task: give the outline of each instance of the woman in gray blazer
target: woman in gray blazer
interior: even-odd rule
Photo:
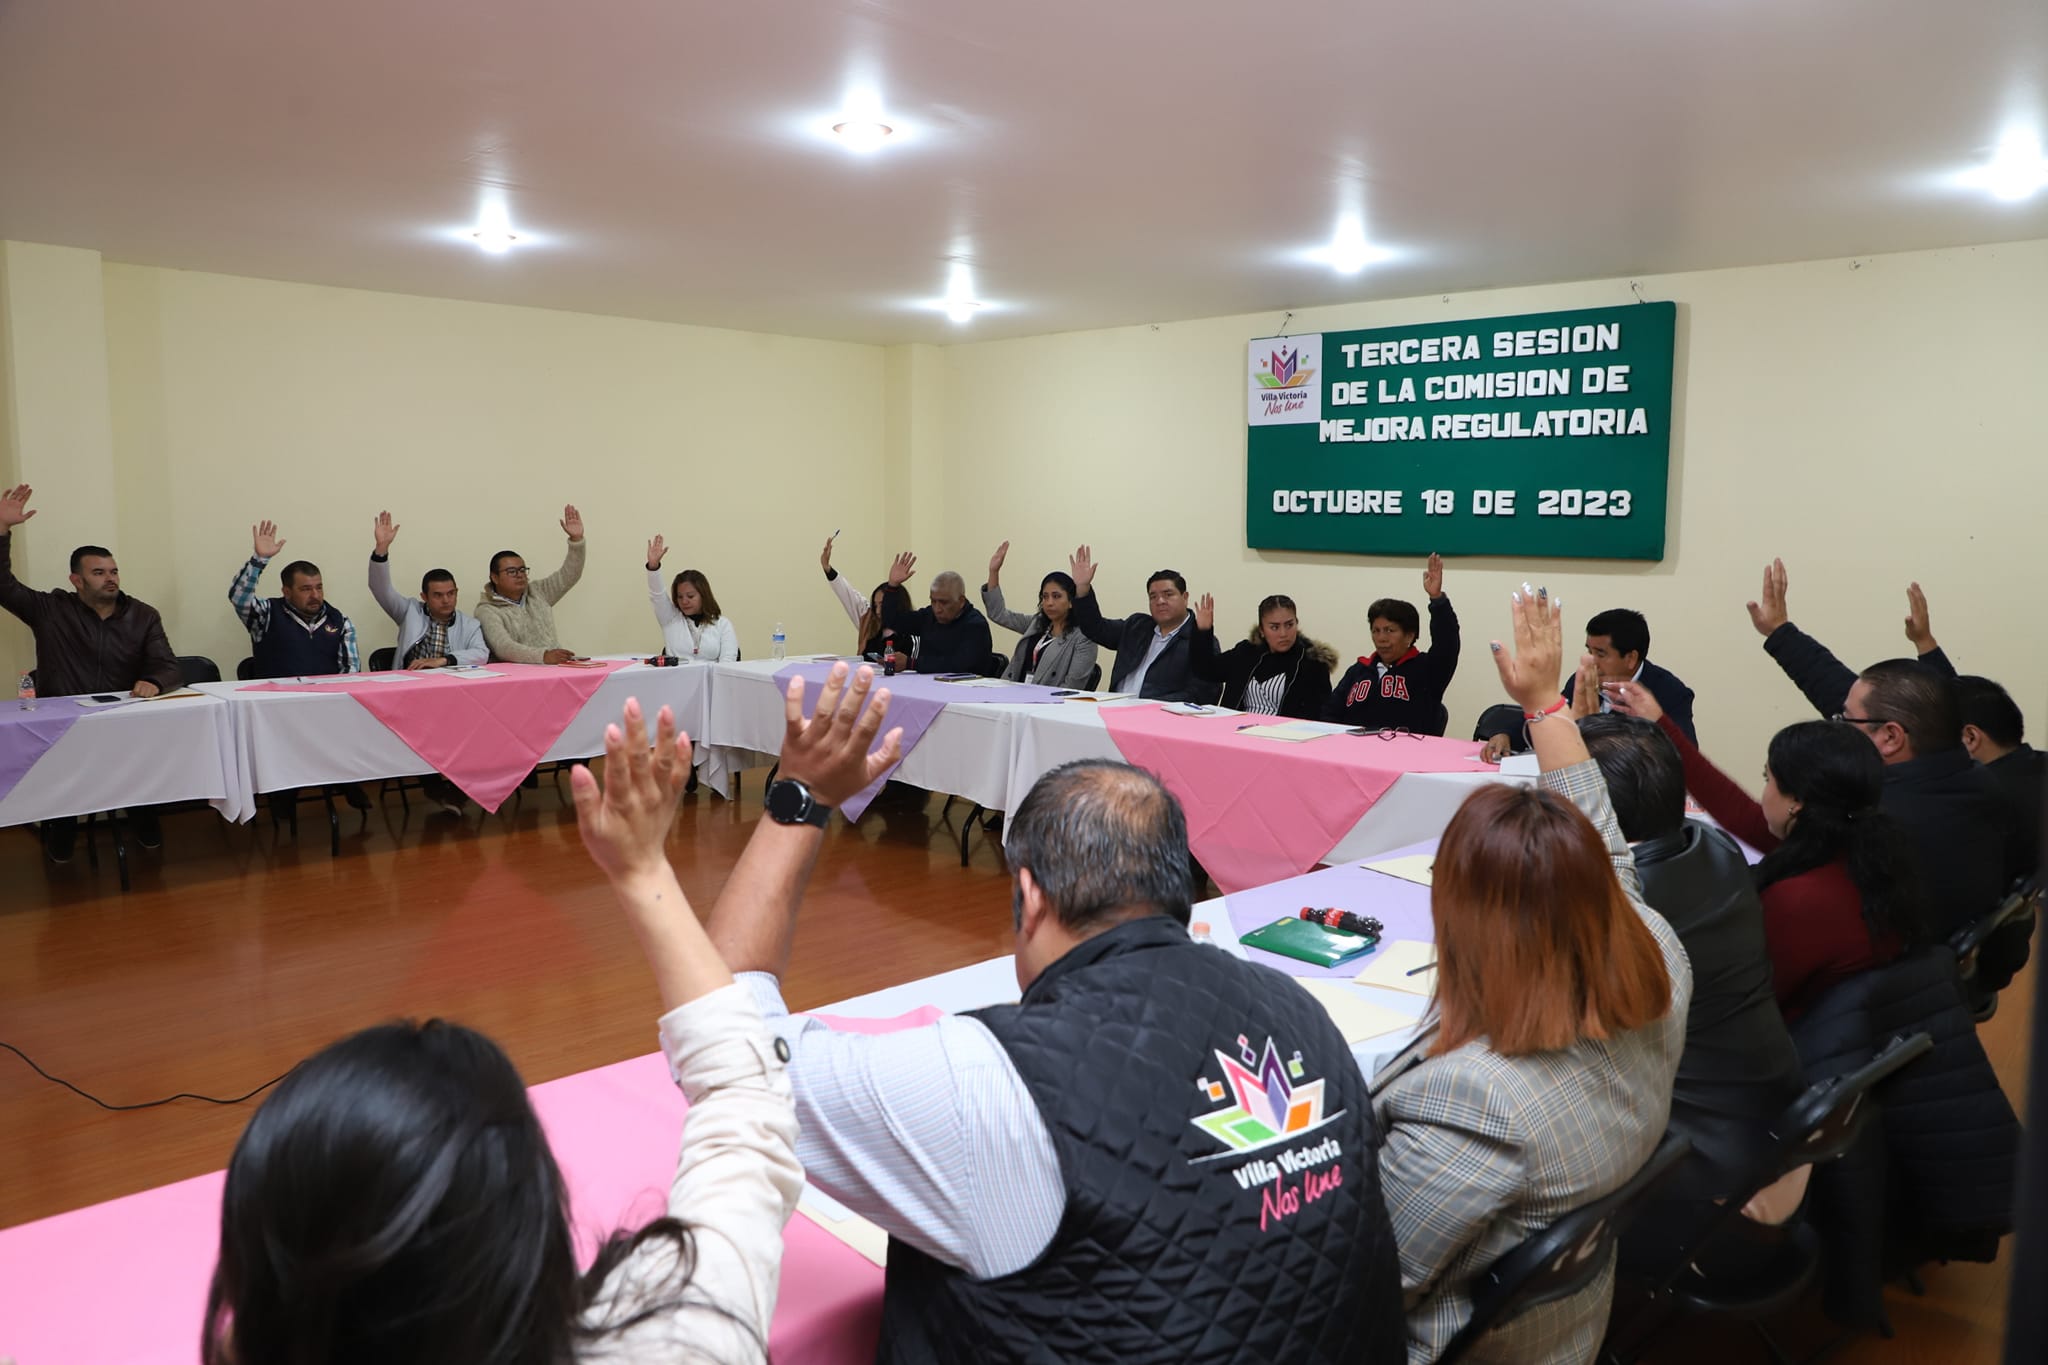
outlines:
[[[983,610],[988,619],[1023,636],[1001,676],[1006,680],[1067,689],[1087,689],[1097,665],[1097,645],[1072,625],[1072,609],[1076,586],[1069,574],[1057,571],[1047,574],[1040,587],[1038,612],[1030,617],[1007,609],[998,578],[1009,548],[1007,540],[998,547],[990,560],[987,579],[981,589]]]
[[[1400,1251],[1411,1365],[1434,1361],[1471,1315],[1471,1284],[1498,1258],[1563,1215],[1621,1187],[1655,1151],[1665,1131],[1691,994],[1690,967],[1674,931],[1641,901],[1637,875],[1598,766],[1592,762],[1559,693],[1563,636],[1557,607],[1544,596],[1517,596],[1513,654],[1494,646],[1504,683],[1524,712],[1542,772],[1540,789],[1489,784],[1467,800],[1439,842],[1431,894],[1438,969],[1435,997],[1417,1038],[1376,1073],[1369,1087],[1385,1139],[1379,1161],[1382,1189]],[[1464,1358],[1468,1362],[1563,1365],[1594,1360],[1609,1315],[1612,1267],[1590,1289],[1519,1315],[1483,1337]]]

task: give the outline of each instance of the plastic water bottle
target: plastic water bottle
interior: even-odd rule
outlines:
[[[786,637],[784,624],[776,622],[771,639],[771,658],[776,661],[783,661],[786,657]]]
[[[20,675],[18,690],[19,709],[32,711],[36,709],[36,694],[33,674],[28,671]]]

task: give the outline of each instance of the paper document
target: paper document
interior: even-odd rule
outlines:
[[[1540,770],[1536,755],[1530,754],[1511,754],[1503,758],[1499,765],[1498,771],[1505,776],[1538,777]]]
[[[1397,1011],[1361,997],[1345,982],[1323,979],[1302,979],[1299,983],[1322,1004],[1348,1043],[1355,1043],[1374,1037],[1412,1027],[1416,1020]]]
[[[1161,712],[1183,716],[1208,716],[1228,713],[1217,707],[1193,703],[1171,702],[1161,706]]]
[[[1318,722],[1297,720],[1270,724],[1253,724],[1242,726],[1235,732],[1240,735],[1293,743],[1305,742],[1340,732],[1342,727],[1328,727]]]
[[[104,708],[125,705],[131,702],[142,700],[125,693],[119,694],[101,694],[77,696],[72,698],[78,706],[89,708]]]
[[[951,680],[952,685],[963,687],[978,688],[1005,688],[1017,685],[998,678],[976,677],[977,678]]]
[[[1424,886],[1432,886],[1434,853],[1414,854],[1368,862],[1360,866]]]
[[[449,669],[429,670],[433,675],[467,679],[487,679],[504,677],[502,673],[479,667],[460,667]]]
[[[1435,944],[1411,940],[1398,940],[1381,945],[1355,979],[1359,984],[1426,996],[1435,991]]]
[[[888,1233],[807,1183],[800,1197],[798,1211],[827,1232],[879,1266],[886,1266]]]

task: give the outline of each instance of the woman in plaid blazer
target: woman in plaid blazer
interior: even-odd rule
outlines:
[[[1380,1164],[1382,1188],[1400,1249],[1411,1365],[1433,1362],[1470,1315],[1469,1283],[1496,1259],[1564,1214],[1622,1186],[1654,1151],[1665,1131],[1691,990],[1690,968],[1674,931],[1641,901],[1635,868],[1600,775],[1560,700],[1561,608],[1542,591],[1515,595],[1513,653],[1492,645],[1508,694],[1522,705],[1543,773],[1539,789],[1489,785],[1467,801],[1445,832],[1436,858],[1432,900],[1438,964],[1437,996],[1418,1038],[1376,1073],[1371,1091],[1385,1138]],[[1611,1271],[1580,1295],[1536,1308],[1487,1335],[1465,1359],[1476,1362],[1590,1362],[1604,1333],[1612,1291]]]

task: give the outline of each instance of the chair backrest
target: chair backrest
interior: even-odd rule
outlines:
[[[1103,674],[1102,664],[1098,663],[1092,667],[1084,689],[1080,690],[1093,691],[1099,687]]]
[[[1924,1031],[1892,1038],[1869,1062],[1851,1072],[1810,1085],[1772,1125],[1776,1161],[1764,1169],[1756,1190],[1772,1183],[1797,1166],[1823,1163],[1841,1157],[1854,1143],[1872,1111],[1867,1101],[1877,1086],[1932,1049],[1932,1037]]]
[[[1472,737],[1476,741],[1484,741],[1498,734],[1509,734],[1514,752],[1524,752],[1528,749],[1527,728],[1524,711],[1519,704],[1507,703],[1487,707],[1476,721]]]
[[[183,682],[187,686],[199,683],[219,683],[222,678],[218,665],[208,656],[176,656]]]
[[[238,680],[244,681],[253,680],[258,676],[256,672],[256,662],[253,657],[247,657],[239,662],[236,670]]]
[[[1992,935],[2009,924],[2016,923],[2030,915],[2038,916],[2042,905],[2043,889],[2040,873],[2019,881],[1994,909],[1957,932],[1949,942],[1956,955],[1961,976],[1966,981],[1975,978],[1979,951]]]
[[[999,653],[991,652],[983,661],[980,672],[983,677],[995,678],[1000,677],[1007,667],[1007,659]]]
[[[390,671],[393,667],[396,657],[396,647],[383,647],[372,651],[369,661],[369,671],[374,672]]]
[[[1444,735],[1448,728],[1449,713],[1446,705],[1439,703],[1428,721],[1416,727],[1416,733],[1426,734],[1440,737]]]
[[[1440,1364],[1455,1360],[1492,1329],[1537,1306],[1570,1297],[1590,1287],[1610,1265],[1618,1232],[1630,1214],[1678,1165],[1691,1149],[1689,1138],[1668,1132],[1654,1153],[1630,1180],[1617,1190],[1562,1217],[1496,1260],[1472,1285],[1472,1316],[1438,1358]]]

